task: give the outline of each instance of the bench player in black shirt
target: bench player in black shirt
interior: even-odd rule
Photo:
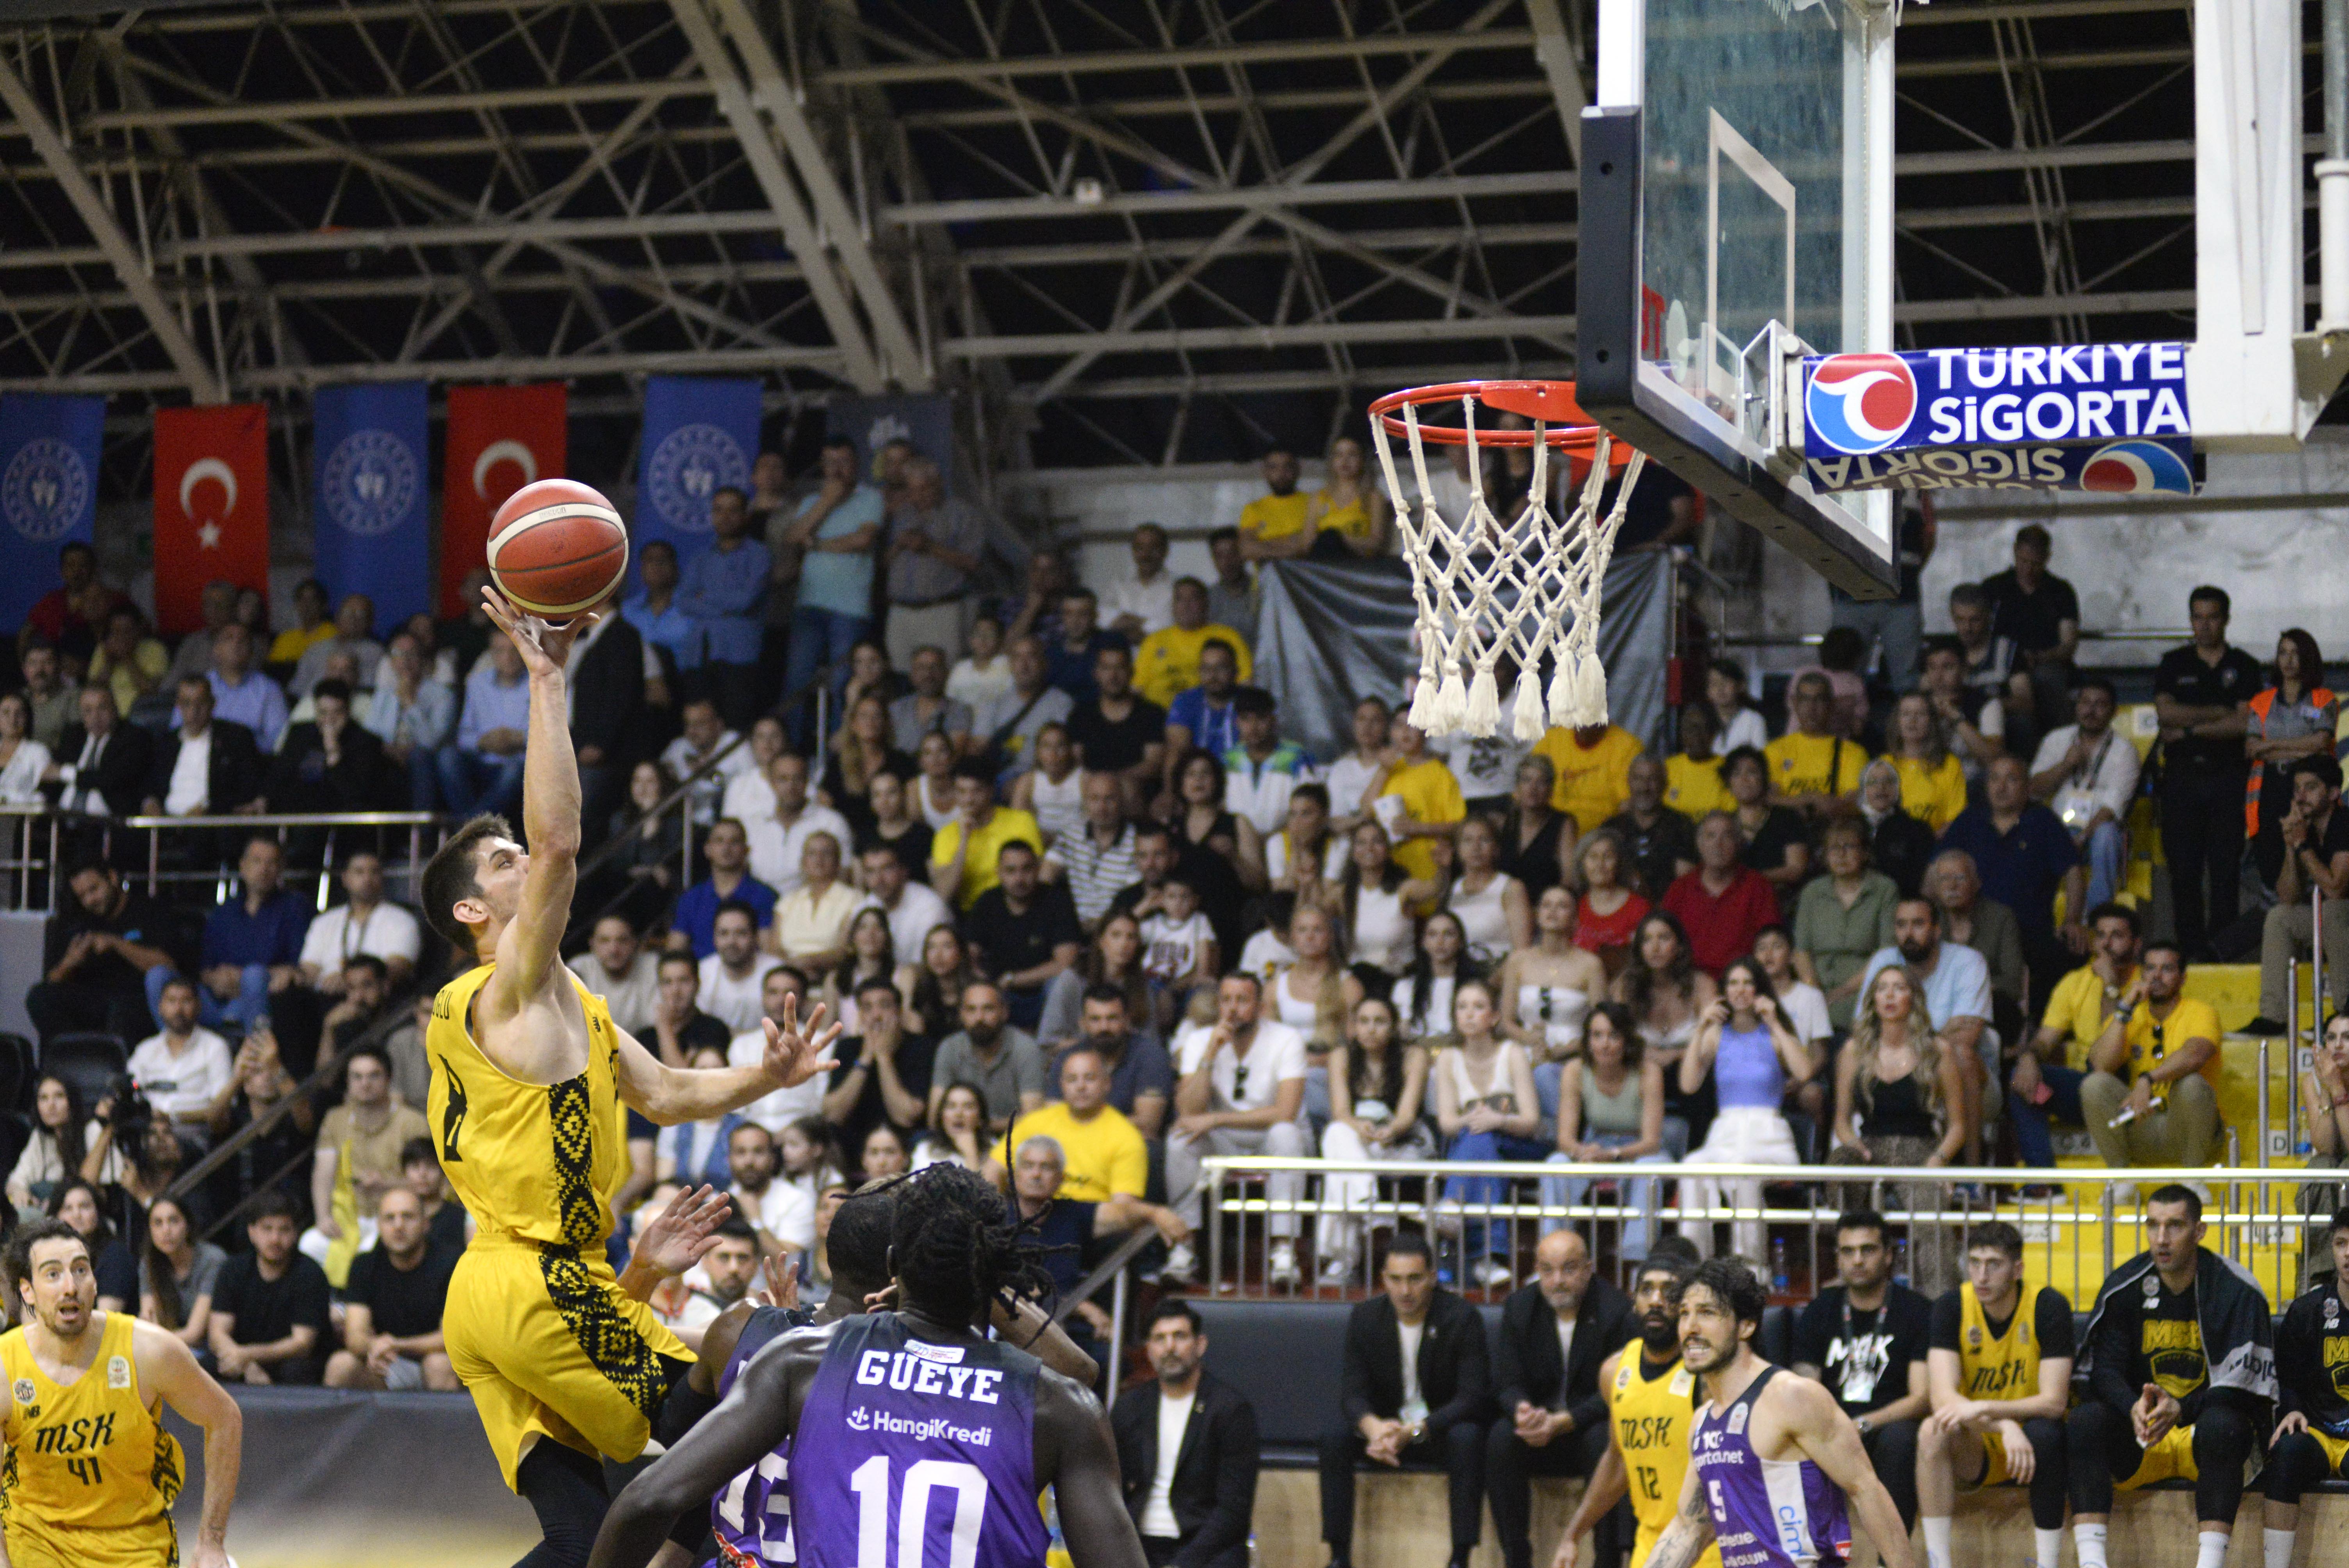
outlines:
[[[2266,1557],[2269,1563],[2290,1563],[2298,1523],[2300,1498],[2311,1485],[2344,1476],[2344,1456],[2349,1456],[2349,1207],[2331,1217],[2329,1240],[2336,1270],[2292,1302],[2283,1315],[2276,1344],[2280,1418],[2270,1443],[2264,1474]]]

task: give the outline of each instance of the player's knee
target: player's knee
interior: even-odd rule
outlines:
[[[2226,1406],[2205,1408],[2194,1424],[2192,1444],[2198,1468],[2206,1471],[2230,1467],[2239,1469],[2255,1448],[2256,1429],[2251,1418],[2240,1411]]]
[[[1445,1447],[1448,1454],[1454,1462],[1464,1459],[1473,1461],[1481,1460],[1484,1453],[1485,1438],[1485,1429],[1474,1421],[1460,1421],[1448,1428],[1445,1434]]]
[[[1938,1466],[1947,1462],[1950,1452],[1950,1439],[1945,1429],[1936,1424],[1927,1423],[1920,1428],[1917,1445],[1920,1468],[1929,1465]]]
[[[1878,1437],[1875,1448],[1875,1464],[1879,1473],[1897,1473],[1913,1467],[1920,1442],[1920,1422],[1903,1420],[1891,1422],[1878,1429]]]
[[[2039,1461],[2043,1466],[2052,1460],[2060,1460],[2066,1450],[2067,1436],[2064,1424],[2056,1418],[2042,1417],[2027,1419],[2023,1424],[2023,1429]]]

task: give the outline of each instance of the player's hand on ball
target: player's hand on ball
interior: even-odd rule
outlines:
[[[780,1026],[771,1017],[761,1017],[765,1044],[761,1065],[778,1088],[789,1088],[807,1080],[820,1071],[829,1071],[835,1064],[828,1053],[843,1030],[840,1022],[825,1023],[827,1008],[818,1003],[802,1025],[797,1015],[797,997],[786,996],[784,1021]]]
[[[559,673],[564,668],[572,641],[599,619],[595,611],[574,615],[559,626],[518,610],[492,586],[482,588],[482,605],[494,624],[516,645],[528,674],[534,676]]]
[[[725,1221],[730,1210],[730,1197],[706,1184],[698,1189],[679,1191],[639,1233],[633,1249],[634,1261],[664,1277],[679,1275],[698,1263],[715,1244],[715,1228]]]

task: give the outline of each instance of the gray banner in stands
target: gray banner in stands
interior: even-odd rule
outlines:
[[[1410,639],[1415,614],[1408,567],[1400,558],[1361,562],[1268,563],[1260,569],[1258,617],[1254,638],[1255,681],[1272,692],[1281,707],[1283,733],[1307,746],[1326,764],[1351,749],[1351,707],[1362,696],[1375,695],[1393,701],[1417,666]],[[1610,564],[1603,592],[1599,650],[1608,670],[1610,718],[1655,751],[1667,741],[1665,696],[1673,571],[1665,552],[1650,551],[1620,556]]]
[[[243,1416],[242,1472],[227,1543],[243,1568],[504,1568],[531,1547],[538,1534],[531,1509],[506,1489],[471,1398],[461,1394],[357,1394],[314,1388],[232,1388]],[[202,1488],[202,1432],[167,1416],[188,1454],[188,1481],[175,1513],[184,1556],[194,1541]]]

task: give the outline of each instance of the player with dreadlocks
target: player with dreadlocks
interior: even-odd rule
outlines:
[[[896,1522],[906,1486],[934,1515],[915,1544],[912,1568],[920,1568],[933,1525],[942,1566],[949,1542],[972,1541],[978,1568],[1021,1568],[1043,1563],[1044,1540],[1033,1499],[1043,1484],[1056,1484],[1064,1532],[1088,1567],[1140,1568],[1140,1546],[1118,1497],[1113,1452],[1089,1388],[1096,1369],[1029,1296],[1043,1281],[1034,1250],[993,1188],[957,1166],[870,1183],[834,1214],[828,1243],[835,1286],[813,1327],[789,1334],[792,1321],[776,1308],[732,1309],[710,1326],[702,1366],[726,1367],[714,1387],[726,1399],[703,1421],[681,1387],[661,1435],[672,1446],[616,1500],[596,1546],[593,1568],[639,1568],[659,1544],[662,1521],[710,1497],[722,1563],[748,1565],[793,1561],[812,1568],[853,1568],[849,1514],[861,1532],[867,1510]],[[807,1456],[833,1496],[819,1504],[786,1459],[802,1413],[828,1439]],[[893,1285],[905,1310],[857,1317],[866,1298]],[[988,1342],[964,1326],[990,1316],[1007,1343]],[[853,1463],[842,1464],[843,1441],[857,1444]],[[1013,1345],[1033,1345],[1042,1366]],[[890,1477],[893,1460],[913,1460]]]

